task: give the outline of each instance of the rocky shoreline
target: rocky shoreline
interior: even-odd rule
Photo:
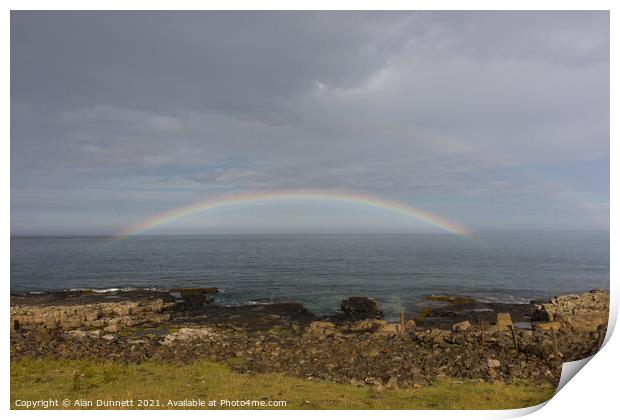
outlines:
[[[429,306],[397,323],[386,322],[376,301],[365,297],[354,297],[344,300],[339,311],[330,316],[316,317],[299,303],[278,303],[235,306],[221,306],[213,303],[211,297],[218,291],[214,288],[165,290],[143,290],[98,292],[86,290],[11,295],[11,357],[97,358],[135,363],[147,360],[190,362],[202,359],[226,363],[234,370],[250,374],[280,372],[310,379],[322,379],[377,388],[423,386],[440,377],[460,379],[510,382],[527,381],[557,383],[563,362],[585,358],[600,349],[606,331],[609,306],[609,292],[601,290],[557,297],[548,301],[517,305],[478,302],[466,296],[428,296]]]

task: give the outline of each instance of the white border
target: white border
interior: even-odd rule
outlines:
[[[54,2],[44,1],[9,1],[2,2],[5,9],[1,19],[2,56],[9,58],[10,42],[10,10],[64,9],[101,10],[155,9],[160,10],[238,9],[337,10],[373,10],[377,9],[416,10],[611,10],[611,75],[618,74],[617,56],[618,20],[613,1],[598,0],[584,1],[561,1],[540,0],[502,1],[479,0],[466,2],[456,0],[434,1],[425,0],[415,1],[396,0],[370,1],[330,1],[322,0],[304,1],[266,0],[259,1],[239,0],[212,2],[184,0],[168,1],[154,0],[148,1],[116,0],[83,2],[63,0]],[[530,418],[608,418],[615,410],[617,394],[618,362],[615,357],[620,347],[617,338],[608,334],[605,346],[582,371],[540,410],[532,409],[497,411],[395,411],[381,412],[372,410],[349,413],[363,418],[374,418],[385,415],[394,418],[467,418],[474,419],[515,417],[535,411]],[[2,116],[7,140],[2,143],[3,153],[2,189],[5,197],[10,198],[10,73],[8,61],[2,68],[4,83],[2,87],[4,99]],[[4,306],[3,325],[9,326],[10,251],[10,204],[8,199],[2,210],[4,222],[2,229],[1,256],[5,274],[2,282]],[[286,418],[292,414],[288,411],[255,411],[248,413],[241,411],[186,411],[181,415],[196,418],[212,417],[216,418],[250,416],[257,419]],[[616,242],[618,227],[611,219],[611,272],[612,310],[610,320],[610,332],[615,324],[618,311],[617,269],[614,263],[619,254]],[[0,391],[4,411],[9,411],[9,363],[8,328],[3,328],[1,332],[5,338],[0,357],[6,364],[5,375]],[[10,416],[17,418],[27,418],[43,416],[50,419],[83,417],[85,413],[80,411],[40,412],[11,411]],[[100,411],[86,414],[100,419],[109,414],[122,417],[147,416],[151,418],[168,418],[176,413],[166,412],[132,412],[128,411],[108,413]],[[619,172],[614,168],[618,161],[618,149],[611,141],[611,209],[618,208],[618,199],[614,191]],[[616,132],[618,86],[611,77],[611,138],[615,138]],[[297,418],[313,418],[317,415],[339,417],[348,415],[340,411],[304,411],[294,413]]]

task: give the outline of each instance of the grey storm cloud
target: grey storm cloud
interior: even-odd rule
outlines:
[[[153,214],[213,196],[244,191],[296,188],[338,189],[376,195],[421,207],[477,228],[609,228],[609,14],[602,12],[262,12],[13,12],[11,16],[11,215],[13,233],[109,233]],[[246,215],[248,230],[260,225],[259,216]],[[302,223],[299,230],[315,230],[310,214]],[[220,216],[222,230],[240,220]],[[398,230],[397,226],[378,221],[377,230]],[[283,209],[270,209],[276,220]]]

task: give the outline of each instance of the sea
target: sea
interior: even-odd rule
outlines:
[[[261,302],[293,301],[302,303],[317,315],[332,313],[337,310],[342,299],[352,296],[366,296],[376,298],[388,319],[394,319],[402,311],[413,313],[425,304],[424,297],[435,294],[460,294],[491,302],[525,303],[535,299],[544,299],[560,294],[586,291],[596,288],[609,289],[610,271],[610,232],[537,232],[496,232],[462,236],[446,234],[323,234],[136,236],[113,240],[105,237],[11,237],[11,292],[40,292],[53,290],[84,289],[106,290],[140,288],[168,289],[178,287],[217,287],[222,291],[214,296],[217,303],[227,305]]]

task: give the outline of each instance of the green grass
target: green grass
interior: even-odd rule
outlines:
[[[552,385],[537,385],[531,384],[509,385],[474,382],[464,382],[448,379],[438,381],[432,385],[416,389],[397,389],[378,392],[369,387],[360,387],[292,377],[280,374],[242,374],[230,371],[227,365],[208,362],[198,362],[191,364],[177,364],[170,362],[149,362],[127,365],[115,362],[80,360],[23,359],[11,363],[11,408],[16,410],[15,400],[68,399],[72,401],[80,399],[93,401],[139,399],[159,400],[164,409],[169,400],[200,399],[205,401],[214,400],[285,400],[287,409],[496,409],[519,408],[538,404],[550,398],[554,391]]]

